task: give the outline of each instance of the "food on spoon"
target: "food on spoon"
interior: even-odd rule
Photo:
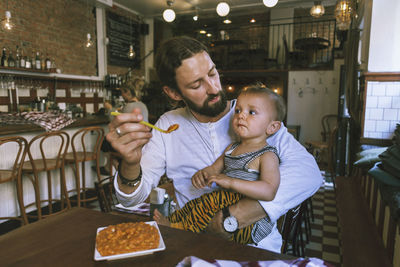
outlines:
[[[99,253],[103,256],[107,256],[119,254],[130,253],[139,251],[154,249],[159,247],[160,238],[158,230],[155,226],[150,225],[143,222],[136,222],[134,223],[131,222],[127,223],[123,223],[115,225],[111,225],[97,233],[96,240],[96,246]]]
[[[170,126],[167,130],[167,132],[171,132],[177,130],[179,128],[179,124],[174,124]]]

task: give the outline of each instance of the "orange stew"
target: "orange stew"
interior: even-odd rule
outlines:
[[[96,237],[96,241],[97,249],[102,256],[107,256],[146,250],[157,248],[159,245],[159,239],[160,239],[158,231],[156,227],[142,222],[138,222],[136,223],[125,223],[109,226],[98,233]]]

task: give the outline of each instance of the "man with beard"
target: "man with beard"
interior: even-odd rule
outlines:
[[[110,123],[107,139],[123,157],[114,184],[119,201],[125,206],[132,206],[143,202],[158,184],[161,176],[165,174],[172,179],[178,206],[182,207],[189,201],[215,189],[206,187],[198,190],[191,184],[191,177],[199,170],[212,164],[223,152],[228,145],[237,140],[231,126],[236,100],[227,101],[221,86],[218,72],[204,45],[194,39],[186,37],[174,37],[164,42],[158,51],[156,58],[156,70],[164,92],[175,102],[183,101],[186,107],[170,111],[161,116],[156,125],[164,130],[173,124],[179,124],[179,129],[169,134],[153,131],[139,123],[143,118],[139,110],[119,115]],[[208,231],[228,237],[239,228],[245,227],[264,218],[271,223],[270,235],[261,240],[255,240],[258,247],[279,252],[283,240],[276,227],[276,221],[291,208],[295,207],[315,193],[322,183],[322,178],[314,158],[294,138],[282,123],[280,130],[268,139],[269,144],[276,147],[281,161],[280,168],[281,182],[274,200],[267,202],[244,198],[224,212],[218,212],[208,227]]]

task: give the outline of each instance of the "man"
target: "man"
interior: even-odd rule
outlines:
[[[174,101],[183,101],[187,107],[173,110],[162,115],[157,123],[158,127],[166,129],[172,124],[179,123],[179,129],[167,135],[154,130],[151,134],[150,129],[138,123],[143,117],[137,109],[132,113],[119,115],[110,123],[107,138],[115,149],[124,156],[114,183],[119,201],[127,206],[143,202],[153,188],[157,186],[161,176],[165,173],[173,182],[178,205],[182,208],[186,202],[214,189],[211,188],[197,189],[191,184],[191,176],[199,170],[212,164],[236,138],[231,127],[235,101],[227,101],[221,86],[218,72],[205,47],[195,39],[184,37],[176,37],[166,41],[159,49],[156,59],[156,68],[164,92]],[[276,227],[276,220],[289,209],[298,205],[317,191],[323,181],[315,160],[293,137],[282,123],[281,129],[267,140],[269,144],[276,147],[281,161],[280,167],[281,183],[274,200],[269,202],[258,201],[250,199],[242,199],[237,204],[230,206],[227,212],[218,212],[209,226],[209,231],[227,236],[237,228],[241,228],[265,218],[273,224],[270,235],[256,243],[258,247],[279,252],[283,241]]]

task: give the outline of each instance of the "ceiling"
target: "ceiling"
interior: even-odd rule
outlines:
[[[168,7],[167,0],[113,0],[114,4],[123,6],[136,12],[145,17],[161,17],[164,10]],[[174,0],[172,7],[177,14],[194,14],[197,7],[199,14],[215,12],[216,4],[222,0]],[[231,12],[243,11],[249,13],[255,13],[263,9],[267,10],[269,8],[263,5],[262,0],[223,0],[226,2],[230,5]],[[279,0],[278,4],[274,8],[299,7],[311,7],[315,1],[313,0]],[[326,6],[335,5],[336,0],[325,0],[321,3]]]

